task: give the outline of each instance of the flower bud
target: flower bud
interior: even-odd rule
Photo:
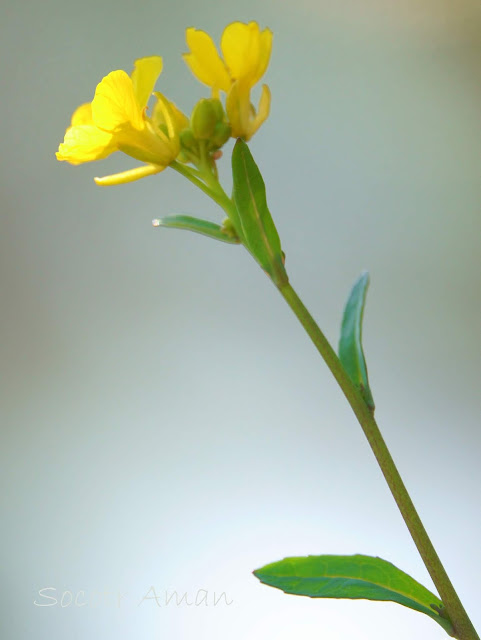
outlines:
[[[218,102],[220,101],[209,99],[201,99],[194,108],[191,117],[191,127],[194,137],[200,140],[206,140],[210,139],[215,129],[218,119],[218,107],[212,103]]]
[[[217,149],[221,148],[227,141],[231,135],[231,129],[230,125],[224,122],[217,122],[212,136],[210,140],[212,148]]]
[[[179,136],[181,147],[188,150],[193,150],[196,146],[196,140],[192,130],[187,128],[180,132]]]
[[[221,122],[225,120],[225,112],[222,104],[220,100],[216,99],[211,99],[210,101],[214,110],[215,110],[217,122]]]

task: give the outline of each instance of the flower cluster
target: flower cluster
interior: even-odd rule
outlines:
[[[263,85],[257,113],[251,103],[250,91],[265,73],[269,62],[272,46],[272,33],[268,28],[261,31],[255,21],[248,24],[236,22],[226,27],[221,38],[221,48],[224,60],[219,56],[215,44],[207,33],[190,27],[186,32],[186,39],[191,52],[184,55],[184,59],[195,76],[202,82],[212,88],[212,97],[218,97],[220,91],[226,92],[226,109],[232,129],[232,136],[249,140],[268,116],[270,107],[270,92],[267,85]]]
[[[208,164],[213,165],[219,150],[231,136],[249,140],[268,116],[270,107],[270,92],[267,86],[263,85],[257,110],[251,103],[251,90],[265,73],[269,62],[272,45],[272,32],[267,29],[261,30],[256,22],[246,23],[235,22],[226,27],[221,38],[221,58],[211,37],[205,32],[192,28],[186,30],[186,40],[190,51],[183,56],[185,61],[197,79],[211,88],[211,97],[200,101],[194,108],[190,119],[162,94],[153,90],[162,69],[162,58],[155,56],[138,59],[130,76],[123,70],[111,71],[97,86],[93,100],[77,108],[56,155],[57,159],[75,165],[105,158],[115,151],[121,151],[144,164],[128,171],[94,180],[99,185],[112,185],[125,183],[160,172],[175,162],[190,163],[201,170]],[[225,95],[225,109],[221,103],[222,91]],[[152,96],[153,102],[149,109],[149,101]]]

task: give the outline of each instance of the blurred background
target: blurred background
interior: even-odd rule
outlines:
[[[186,26],[206,29],[218,41],[227,22],[253,19],[274,31],[273,55],[266,79],[273,93],[272,115],[252,141],[251,149],[266,179],[269,203],[283,241],[291,281],[334,345],[337,341],[342,308],[351,285],[364,268],[372,273],[363,335],[378,420],[419,511],[474,623],[481,628],[480,468],[481,251],[481,9],[478,2],[347,0],[175,1],[73,0],[1,1],[0,48],[3,71],[1,109],[0,359],[2,503],[0,633],[5,639],[140,639],[183,638],[249,640],[269,638],[337,639],[442,638],[444,633],[431,619],[394,604],[313,600],[291,597],[259,584],[250,571],[285,556],[326,553],[379,555],[433,587],[351,411],[326,368],[276,290],[243,250],[187,233],[151,228],[152,218],[176,212],[220,220],[215,205],[172,171],[125,186],[99,189],[92,178],[129,168],[136,162],[120,154],[99,163],[74,167],[57,162],[54,155],[74,108],[92,98],[96,83],[113,68],[131,70],[134,58],[161,53],[165,68],[157,87],[187,112],[208,90],[195,81],[181,59]],[[175,591],[200,605],[164,601]],[[230,189],[229,150],[220,171]]]

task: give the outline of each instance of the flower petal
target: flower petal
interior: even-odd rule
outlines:
[[[250,122],[253,109],[250,100],[250,92],[248,83],[245,81],[235,81],[226,97],[226,111],[232,130],[232,137],[239,137],[249,141],[251,136],[250,131]]]
[[[142,110],[147,105],[149,98],[153,91],[156,82],[162,70],[163,63],[161,56],[151,56],[137,59],[134,64],[134,69],[131,76],[134,91],[138,104]]]
[[[140,130],[144,127],[142,109],[137,100],[131,78],[121,69],[110,73],[97,85],[95,96],[92,102],[92,114],[95,125],[106,132],[115,132],[129,124],[136,129]]]
[[[59,161],[66,161],[74,165],[105,158],[117,149],[114,143],[114,137],[109,133],[103,131],[92,125],[79,125],[68,128],[65,135],[64,142],[60,145],[56,156]]]
[[[73,114],[71,120],[71,126],[84,125],[93,125],[91,103],[84,103],[77,108]]]
[[[176,105],[159,92],[154,92],[154,94],[157,99],[153,107],[152,114],[152,121],[157,131],[160,129],[160,133],[164,133],[162,131],[163,125],[170,139],[179,134],[181,131],[189,126],[189,119],[180,111]]]
[[[152,164],[147,164],[136,168],[101,178],[96,177],[94,180],[97,185],[102,186],[110,186],[124,184],[158,173],[166,168],[163,166]]]
[[[228,91],[231,83],[230,78],[224,63],[220,57],[216,47],[211,37],[204,31],[189,27],[186,31],[186,40],[187,44],[190,49],[190,53],[183,54],[183,58],[197,79],[216,90]]]
[[[256,84],[265,73],[269,63],[272,49],[273,33],[267,28],[260,32],[259,47],[259,55],[257,63],[257,67],[253,77],[253,83]]]
[[[228,25],[224,30],[221,40],[221,47],[224,59],[229,71],[232,80],[246,80],[251,87],[255,83],[255,78],[260,56],[260,32],[258,24],[254,21],[247,24],[239,22],[235,22]]]
[[[269,87],[267,85],[263,85],[261,95],[259,102],[257,114],[254,119],[251,126],[250,136],[254,135],[254,134],[259,128],[267,118],[269,116],[271,100],[271,95]]]

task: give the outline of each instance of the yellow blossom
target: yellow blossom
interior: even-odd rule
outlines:
[[[186,39],[190,52],[183,55],[185,61],[195,76],[202,82],[212,88],[212,94],[216,99],[221,91],[226,93],[226,110],[232,129],[232,136],[249,140],[269,115],[270,105],[270,92],[268,86],[263,84],[261,96],[257,110],[251,105],[250,91],[265,73],[269,62],[272,46],[272,32],[268,29],[261,30],[256,22],[245,23],[233,22],[225,28],[221,40],[222,60],[211,37],[205,32],[192,28],[186,29]]]
[[[73,114],[70,127],[66,131],[64,141],[59,147],[56,157],[61,161],[66,161],[74,165],[105,158],[115,151],[120,151],[147,164],[124,172],[102,178],[95,178],[96,183],[103,186],[125,183],[163,171],[180,153],[179,132],[188,125],[188,120],[177,108],[160,93],[155,93],[156,100],[151,117],[147,116],[147,103],[162,69],[162,58],[153,56],[136,60],[131,77],[123,70],[111,71],[97,86],[93,101],[80,106]]]

